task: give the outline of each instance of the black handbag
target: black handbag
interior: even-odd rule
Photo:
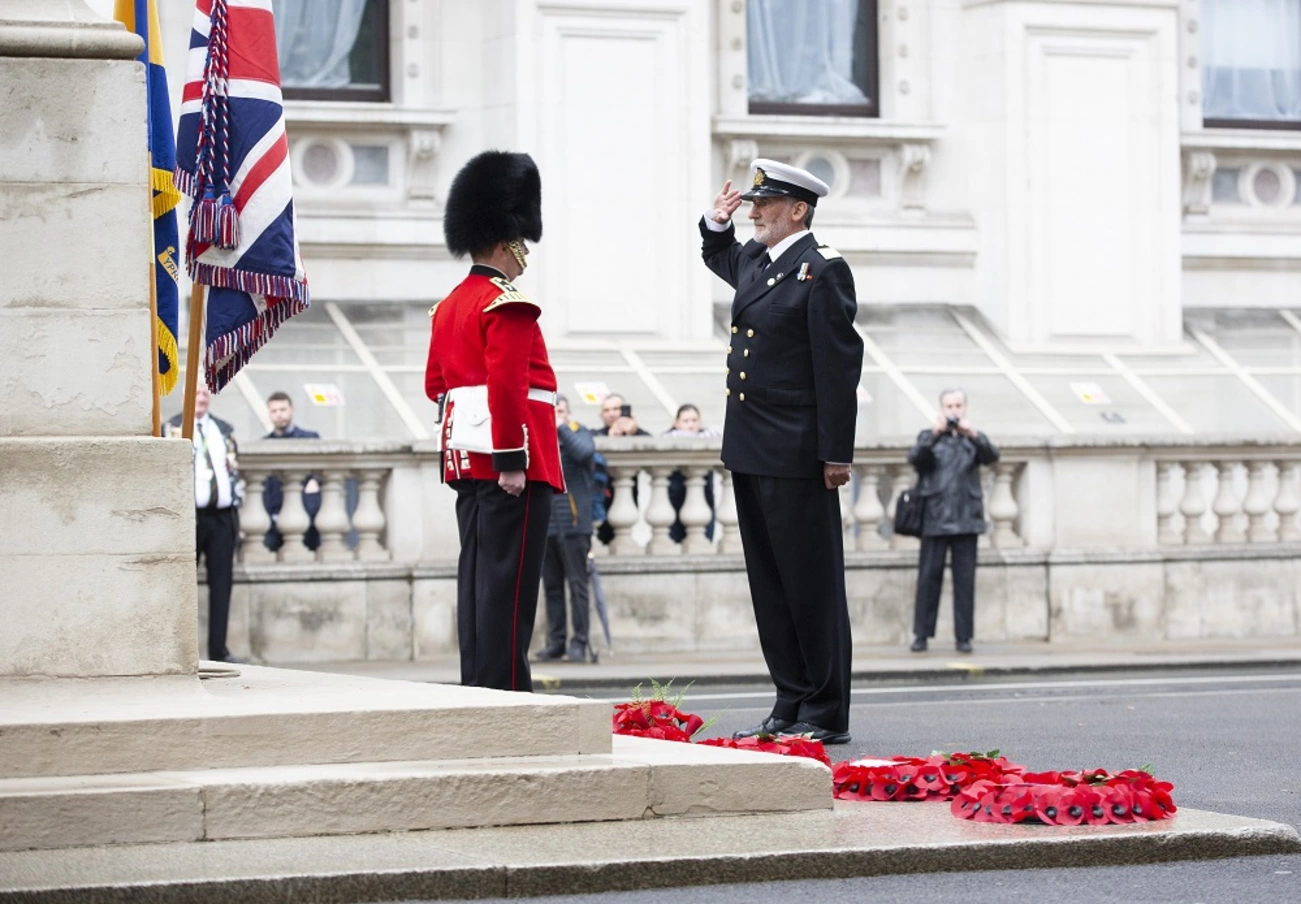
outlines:
[[[921,537],[923,532],[924,510],[924,499],[917,491],[916,486],[902,491],[897,501],[893,525],[893,530],[895,534],[904,536]]]

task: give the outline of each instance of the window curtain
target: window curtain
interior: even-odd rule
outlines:
[[[1301,0],[1202,0],[1203,115],[1209,119],[1285,121],[1301,121]]]
[[[341,88],[351,84],[350,57],[368,0],[273,0],[281,78],[283,87],[302,88]]]
[[[859,0],[749,0],[747,8],[749,95],[752,101],[806,104],[866,104],[868,100],[860,87],[853,82],[855,38]]]

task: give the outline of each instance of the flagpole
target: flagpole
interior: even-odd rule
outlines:
[[[158,319],[156,276],[154,265],[151,261],[149,268],[151,346],[153,351],[151,372],[152,400],[152,436],[161,436],[161,412],[160,408],[161,380],[159,365]]]
[[[204,312],[204,285],[196,281],[192,285],[192,289],[189,314],[189,336],[186,357],[185,383],[182,422],[182,436],[187,439],[193,439],[193,434],[198,373],[202,365],[203,352],[202,339]]]

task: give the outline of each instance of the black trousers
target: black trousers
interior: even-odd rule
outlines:
[[[923,537],[921,543],[914,617],[914,635],[919,638],[934,637],[942,587],[946,557],[951,550],[951,563],[954,591],[954,625],[956,641],[971,641],[974,631],[974,592],[978,534],[962,534],[947,536]]]
[[[548,647],[554,650],[564,650],[566,643],[566,620],[565,589],[568,584],[572,629],[572,644],[587,647],[589,640],[590,609],[588,555],[591,548],[591,534],[581,535],[550,535],[547,539],[542,574],[545,595],[548,626]]]
[[[529,481],[520,497],[510,496],[493,480],[457,480],[450,484],[458,493],[456,506],[461,542],[458,572],[457,624],[463,685],[522,691],[532,691],[528,652],[533,628],[553,490],[547,483]]]
[[[740,532],[761,647],[778,695],[771,715],[781,719],[809,722],[819,727],[839,731],[848,730],[852,643],[845,591],[842,525],[838,491],[826,489],[823,480],[764,477],[733,473],[733,483]]]
[[[197,560],[205,561],[209,601],[207,657],[212,660],[225,660],[230,654],[227,645],[228,620],[233,578],[233,567],[238,531],[238,514],[234,506],[223,509],[196,509]]]

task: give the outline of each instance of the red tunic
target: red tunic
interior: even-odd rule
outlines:
[[[495,481],[503,470],[525,470],[527,480],[545,482],[561,492],[565,491],[552,403],[527,398],[529,388],[554,391],[558,388],[539,325],[540,306],[525,297],[493,268],[475,265],[466,279],[432,310],[431,339],[426,375],[426,393],[434,401],[451,389],[466,386],[487,385],[494,453],[485,454],[447,449],[447,427],[451,420],[446,410],[443,422],[444,473],[446,481],[469,478]]]

